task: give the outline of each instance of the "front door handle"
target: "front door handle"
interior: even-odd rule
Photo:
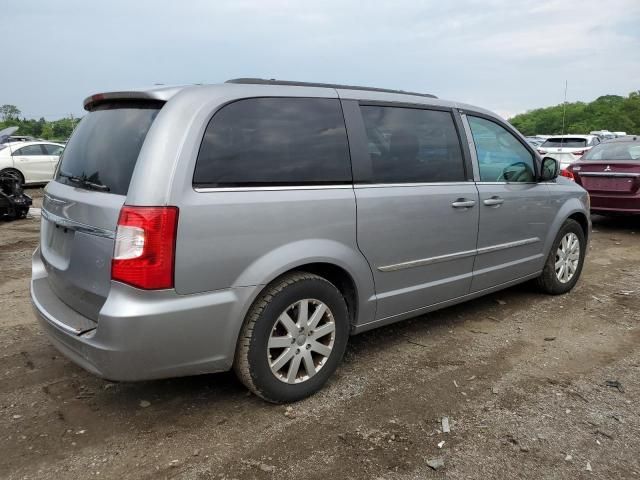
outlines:
[[[469,200],[462,198],[460,198],[451,204],[453,208],[470,208],[474,206],[475,206],[476,202],[473,200]]]
[[[491,197],[491,198],[483,200],[484,205],[491,206],[498,206],[504,203],[504,199],[500,197],[496,196]]]

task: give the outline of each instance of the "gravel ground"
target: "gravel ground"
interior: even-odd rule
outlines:
[[[29,259],[38,242],[39,218],[0,224],[0,478],[239,479],[304,479],[543,478],[640,478],[640,220],[595,218],[589,256],[580,282],[572,293],[557,298],[540,294],[527,284],[432,314],[353,337],[343,365],[321,393],[289,407],[269,405],[248,394],[231,373],[131,384],[113,384],[93,377],[63,358],[39,331],[28,300]],[[443,434],[442,417],[448,417],[451,432]],[[42,190],[29,189],[39,207]]]

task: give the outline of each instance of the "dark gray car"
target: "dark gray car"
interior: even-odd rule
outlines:
[[[107,379],[128,381],[235,370],[248,389],[272,402],[294,401],[319,390],[340,363],[350,335],[428,312],[535,278],[546,293],[563,294],[575,286],[582,268],[590,228],[588,195],[579,185],[557,177],[558,165],[552,158],[543,161],[516,130],[492,112],[428,95],[348,86],[239,79],[225,84],[96,94],[85,101],[86,114],[68,142],[54,180],[47,185],[42,212],[41,245],[34,254],[31,296],[40,320],[51,341],[74,362]]]

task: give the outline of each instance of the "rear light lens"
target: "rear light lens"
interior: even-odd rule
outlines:
[[[571,171],[564,169],[560,171],[560,175],[573,181],[575,181],[575,177],[573,173]]]
[[[537,149],[538,153],[542,155],[545,155],[547,153],[546,150],[541,149]]]
[[[143,289],[166,289],[173,288],[174,282],[175,247],[177,230],[178,212],[178,207],[146,207],[124,206],[121,211],[118,222],[111,272],[112,279]]]
[[[586,150],[582,150],[580,151],[575,151],[571,153],[575,156],[580,156],[584,155],[585,151]]]

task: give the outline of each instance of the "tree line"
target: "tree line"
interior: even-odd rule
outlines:
[[[42,117],[39,119],[28,119],[23,116],[21,111],[15,105],[2,105],[0,108],[0,130],[13,126],[17,126],[18,130],[14,135],[29,136],[41,139],[64,141],[69,137],[80,119],[72,116],[52,121],[47,121]]]
[[[581,102],[566,103],[566,107],[564,133],[587,134],[591,131],[603,130],[616,131],[623,131],[629,134],[640,134],[640,91],[631,92],[628,96],[608,95],[602,96],[589,103]],[[536,109],[515,116],[508,121],[525,135],[532,135],[541,134],[554,135],[561,134],[563,130],[563,112],[565,105],[562,104],[550,107]]]

